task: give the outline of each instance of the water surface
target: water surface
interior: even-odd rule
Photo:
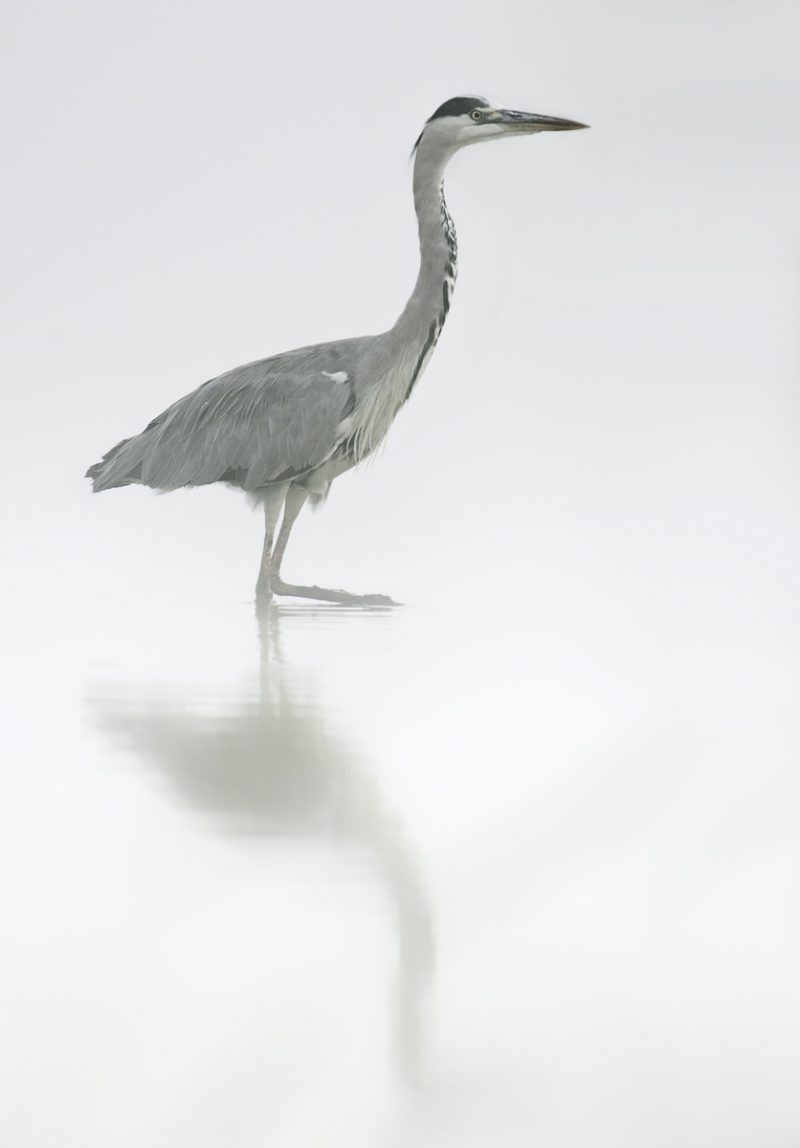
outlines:
[[[392,611],[276,606],[257,619],[251,604],[172,603],[162,609],[100,599],[74,615],[52,614],[31,627],[7,695],[16,699],[7,729],[13,751],[5,806],[4,1111],[15,1145],[141,1146],[362,1145],[502,1145],[778,1143],[796,1125],[797,995],[797,718],[776,680],[696,679],[679,671],[668,649],[589,649],[524,605],[457,602]],[[757,1140],[766,1118],[772,1138]]]

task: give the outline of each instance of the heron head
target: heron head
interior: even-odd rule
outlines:
[[[481,97],[466,96],[452,98],[441,105],[427,121],[415,145],[415,149],[425,142],[430,141],[441,148],[454,151],[468,145],[512,135],[527,135],[547,131],[563,131],[581,129],[589,126],[577,121],[498,107]]]

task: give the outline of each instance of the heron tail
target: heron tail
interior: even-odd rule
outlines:
[[[131,448],[140,436],[135,436],[121,441],[105,454],[100,461],[89,467],[84,476],[92,480],[93,492],[97,493],[109,489],[136,483],[141,481],[141,461],[140,452]]]

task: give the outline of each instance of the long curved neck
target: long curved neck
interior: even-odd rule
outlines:
[[[418,221],[420,249],[420,267],[414,290],[391,332],[400,348],[418,348],[420,364],[437,339],[449,309],[457,271],[457,246],[455,230],[445,203],[443,187],[444,169],[452,153],[426,145],[424,139],[418,149],[415,161],[413,183],[414,200]]]

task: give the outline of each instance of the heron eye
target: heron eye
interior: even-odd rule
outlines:
[[[472,119],[479,122],[482,118],[483,113],[479,110],[475,109],[471,114]]]

